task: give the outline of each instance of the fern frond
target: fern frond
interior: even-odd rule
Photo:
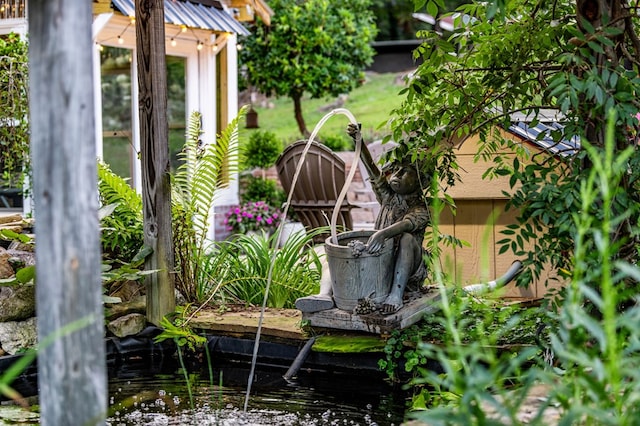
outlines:
[[[128,210],[129,212],[142,217],[142,198],[129,184],[127,180],[114,173],[106,163],[98,161],[98,180],[100,197],[103,205],[118,203],[118,208]]]
[[[184,206],[189,201],[191,190],[193,169],[197,161],[198,150],[200,145],[200,138],[203,133],[202,128],[202,114],[196,110],[190,114],[187,125],[187,129],[185,134],[186,140],[182,151],[178,153],[178,157],[180,164],[172,178],[173,178],[172,186],[177,193],[179,193],[180,200],[177,201]]]
[[[185,161],[176,173],[174,181],[176,188],[176,201],[180,201],[185,211],[190,213],[197,234],[204,237],[209,229],[209,213],[215,200],[219,188],[228,184],[231,175],[238,171],[239,148],[238,137],[238,124],[246,112],[246,108],[242,108],[237,117],[233,119],[216,140],[215,144],[209,144],[203,147],[197,146],[201,132],[201,114],[193,113],[189,120],[189,129],[187,141],[182,156]]]

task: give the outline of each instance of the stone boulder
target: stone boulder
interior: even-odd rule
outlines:
[[[14,355],[21,350],[27,349],[35,347],[37,340],[36,318],[32,317],[24,321],[13,321],[0,323],[0,345],[3,351],[9,354]]]
[[[138,313],[133,313],[118,318],[108,323],[107,327],[110,332],[117,337],[122,338],[127,336],[136,335],[142,331],[147,326],[146,316]]]
[[[11,253],[8,253],[6,249],[0,247],[0,279],[6,279],[10,278],[14,276],[15,272],[9,261],[11,257]]]
[[[15,321],[21,321],[29,318],[35,316],[35,285],[16,285],[14,286],[6,286],[0,287],[0,322]]]
[[[24,267],[35,265],[35,253],[31,251],[11,249],[5,249],[0,247],[0,279],[4,279],[13,277],[16,271]]]

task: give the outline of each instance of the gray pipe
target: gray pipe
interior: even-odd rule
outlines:
[[[293,377],[295,377],[307,358],[316,339],[315,336],[307,341],[283,377],[285,380],[289,381]]]
[[[495,280],[484,283],[473,284],[463,287],[463,289],[467,294],[476,295],[481,295],[495,290],[502,287],[512,281],[522,270],[522,262],[515,260],[505,274]]]

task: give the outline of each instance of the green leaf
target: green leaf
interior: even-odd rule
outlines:
[[[147,257],[153,253],[153,248],[149,246],[145,245],[143,245],[131,261],[132,264],[139,264],[139,263],[144,261]]]
[[[35,279],[36,271],[36,267],[33,265],[19,269],[16,273],[16,278],[20,283],[25,284],[30,282],[34,280]]]

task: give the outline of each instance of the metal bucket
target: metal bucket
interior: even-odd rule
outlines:
[[[337,234],[337,245],[331,242],[332,236],[325,241],[325,250],[329,267],[333,290],[333,296],[336,306],[341,310],[352,311],[360,299],[368,297],[376,303],[382,303],[388,295],[392,283],[394,266],[394,246],[393,239],[388,239],[385,243],[382,250],[375,254],[370,254],[366,250],[359,252],[348,245],[353,241],[359,241],[364,245],[375,231],[354,231]]]

